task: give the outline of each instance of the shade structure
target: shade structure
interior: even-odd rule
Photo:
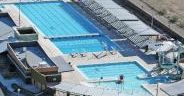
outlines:
[[[160,86],[161,90],[162,90],[170,96],[176,96],[176,95],[184,93],[184,80],[180,80],[180,81],[174,83],[168,84],[161,84]]]
[[[163,42],[159,42],[151,43],[148,45],[149,49],[150,49],[157,52],[168,51],[172,49],[172,48],[176,48],[176,45],[170,41],[165,41]]]

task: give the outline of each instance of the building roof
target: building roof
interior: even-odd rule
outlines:
[[[0,87],[0,96],[5,96],[5,95]]]
[[[161,90],[162,90],[166,93],[171,96],[176,96],[176,95],[184,93],[184,80],[180,80],[180,81],[174,83],[168,84],[161,84],[160,86]]]
[[[64,72],[73,71],[74,69],[73,70],[72,66],[65,62],[65,59],[64,61],[63,56],[58,56],[56,57],[50,57],[53,62],[57,65],[59,73],[60,72]]]
[[[48,57],[44,51],[40,46],[39,43],[35,42],[17,42],[15,43],[9,43],[10,47],[12,48],[15,53],[14,53],[20,61],[28,67],[28,68],[31,67],[35,68],[44,67],[56,66],[52,60]]]
[[[130,21],[136,20],[134,21],[139,20],[138,18],[127,10],[123,8],[117,8],[119,9],[113,8],[112,9],[110,9],[112,8],[106,9],[110,12],[120,20],[127,21],[131,20]]]
[[[38,42],[34,41],[32,42],[23,42],[9,43],[10,47],[13,49],[14,53],[20,61],[24,64],[29,68],[30,67],[37,68],[42,67],[46,67],[57,66],[58,68],[58,72],[64,72],[73,71],[74,69],[69,64],[65,62],[62,56],[53,57],[49,57],[47,54],[47,53]]]
[[[7,49],[7,45],[8,41],[0,41],[0,47],[1,45],[0,49],[0,53],[2,53],[6,51]]]
[[[145,22],[140,21],[138,17],[137,17],[129,11],[119,5],[112,0],[94,0],[100,4],[106,9],[114,16],[118,18],[119,20],[123,22],[136,32],[141,35],[144,36],[148,36],[152,35],[156,36],[154,35],[159,35],[159,32],[156,31],[149,26],[144,23]]]
[[[131,29],[136,30],[134,31],[140,35],[159,35],[160,33],[156,31],[152,28],[144,23],[145,22],[139,21],[124,21],[124,23],[128,25]]]
[[[123,8],[121,7],[112,0],[94,0],[97,2],[102,5],[103,5],[104,8],[109,9],[114,9]]]
[[[120,20],[138,20],[138,18],[134,15],[129,12],[129,11],[115,3],[114,1],[110,0],[95,0],[100,4],[106,9]]]
[[[0,47],[1,45],[0,49],[0,53],[4,52],[5,50],[6,52],[7,47],[7,43],[14,41],[15,41],[14,38],[14,32],[12,28],[14,25],[15,27],[15,25],[12,20],[7,13],[0,13]]]

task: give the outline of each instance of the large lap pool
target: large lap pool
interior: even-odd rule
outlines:
[[[77,36],[87,34],[93,34],[97,33],[103,35],[103,34],[99,28],[89,21],[86,17],[81,14],[75,9],[74,9],[72,5],[68,3],[65,3],[61,1],[62,2],[54,2],[34,3],[27,3],[17,4],[17,7],[20,7],[21,11],[30,19],[43,34],[44,35],[49,37],[60,36]],[[77,38],[63,39],[51,40],[62,52],[66,54],[76,52],[74,53],[91,52],[104,51],[104,47],[108,46],[109,48],[112,47],[117,46],[112,42],[110,41],[106,42],[107,38],[106,37],[102,38],[95,38],[91,39],[86,37],[85,39],[83,38]],[[83,43],[84,47],[82,49],[81,43]],[[103,42],[107,43],[105,44],[101,43]]]
[[[118,78],[122,73],[124,76],[124,84],[120,85],[116,84],[114,81],[110,82],[91,83],[97,86],[99,86],[108,87],[113,89],[122,90],[123,93],[129,95],[138,96],[138,94],[140,94],[139,96],[147,95],[151,95],[144,89],[143,89],[141,85],[144,84],[155,84],[158,82],[167,82],[168,80],[167,78],[163,77],[154,78],[141,80],[136,77],[141,74],[146,73],[146,70],[141,67],[138,63],[134,62],[126,62],[122,63],[112,63],[104,64],[86,65],[82,65],[78,66],[79,70],[84,76],[86,79],[91,80],[100,80],[101,77],[106,78]]]

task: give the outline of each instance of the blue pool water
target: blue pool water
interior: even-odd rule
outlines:
[[[55,42],[53,43],[64,53],[72,53],[79,52],[77,53],[88,52],[96,52],[104,50],[113,50],[118,48],[111,42],[107,38],[103,37],[99,36],[101,37],[94,37],[82,38],[62,39],[57,39],[51,40]]]
[[[149,93],[140,86],[143,84],[156,84],[158,82],[166,82],[168,81],[167,78],[162,77],[147,79],[141,80],[137,78],[137,75],[139,75],[147,72],[137,63],[135,62],[127,62],[123,63],[116,63],[92,65],[84,65],[78,66],[79,69],[85,76],[87,78],[90,80],[96,79],[94,80],[99,80],[100,77],[107,78],[118,78],[119,76],[119,75],[123,74],[125,78],[124,80],[124,84],[121,86],[122,85],[118,85],[114,82],[96,83],[94,83],[95,85],[100,86],[107,87],[115,89],[121,90],[125,93],[130,94],[132,94],[132,92],[138,94],[147,94]]]
[[[76,35],[92,33],[98,33],[99,31],[96,27],[81,15],[68,4],[63,2],[50,2],[48,3],[25,3],[20,5],[21,10],[37,27],[39,27],[44,34],[48,36],[58,36]]]
[[[15,24],[11,18],[11,17],[8,16],[10,15],[3,15],[5,16],[0,16],[0,22],[2,22],[7,25],[11,27],[15,26]]]
[[[70,4],[62,2],[49,2],[45,3],[24,3],[20,4],[21,11],[40,29],[45,36],[75,36],[87,34],[102,33],[101,30],[92,23],[85,17],[82,15],[76,10]],[[64,53],[70,53],[74,52],[76,53],[98,51],[104,51],[104,47],[109,46],[107,47],[115,46],[114,44],[110,44],[113,42],[107,42],[106,41],[107,38],[103,37],[105,38],[92,38],[94,39],[88,38],[81,38],[83,39],[76,38],[78,39],[73,38],[65,40],[61,39],[57,40],[52,40],[55,45]],[[106,43],[107,44],[102,44],[102,42],[106,42]],[[19,6],[19,4],[16,5]]]

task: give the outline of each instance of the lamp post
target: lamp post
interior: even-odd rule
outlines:
[[[152,11],[151,22],[151,26],[153,29],[153,13]]]
[[[160,95],[159,94],[159,83],[157,83],[157,87],[156,96]]]
[[[17,89],[18,95],[19,96],[20,96],[20,93],[21,89],[19,88]]]
[[[21,0],[19,0],[19,18],[18,16],[19,22],[19,28],[21,25],[20,26],[21,23],[20,18],[21,20],[20,13],[20,8],[21,10],[20,6]]]

